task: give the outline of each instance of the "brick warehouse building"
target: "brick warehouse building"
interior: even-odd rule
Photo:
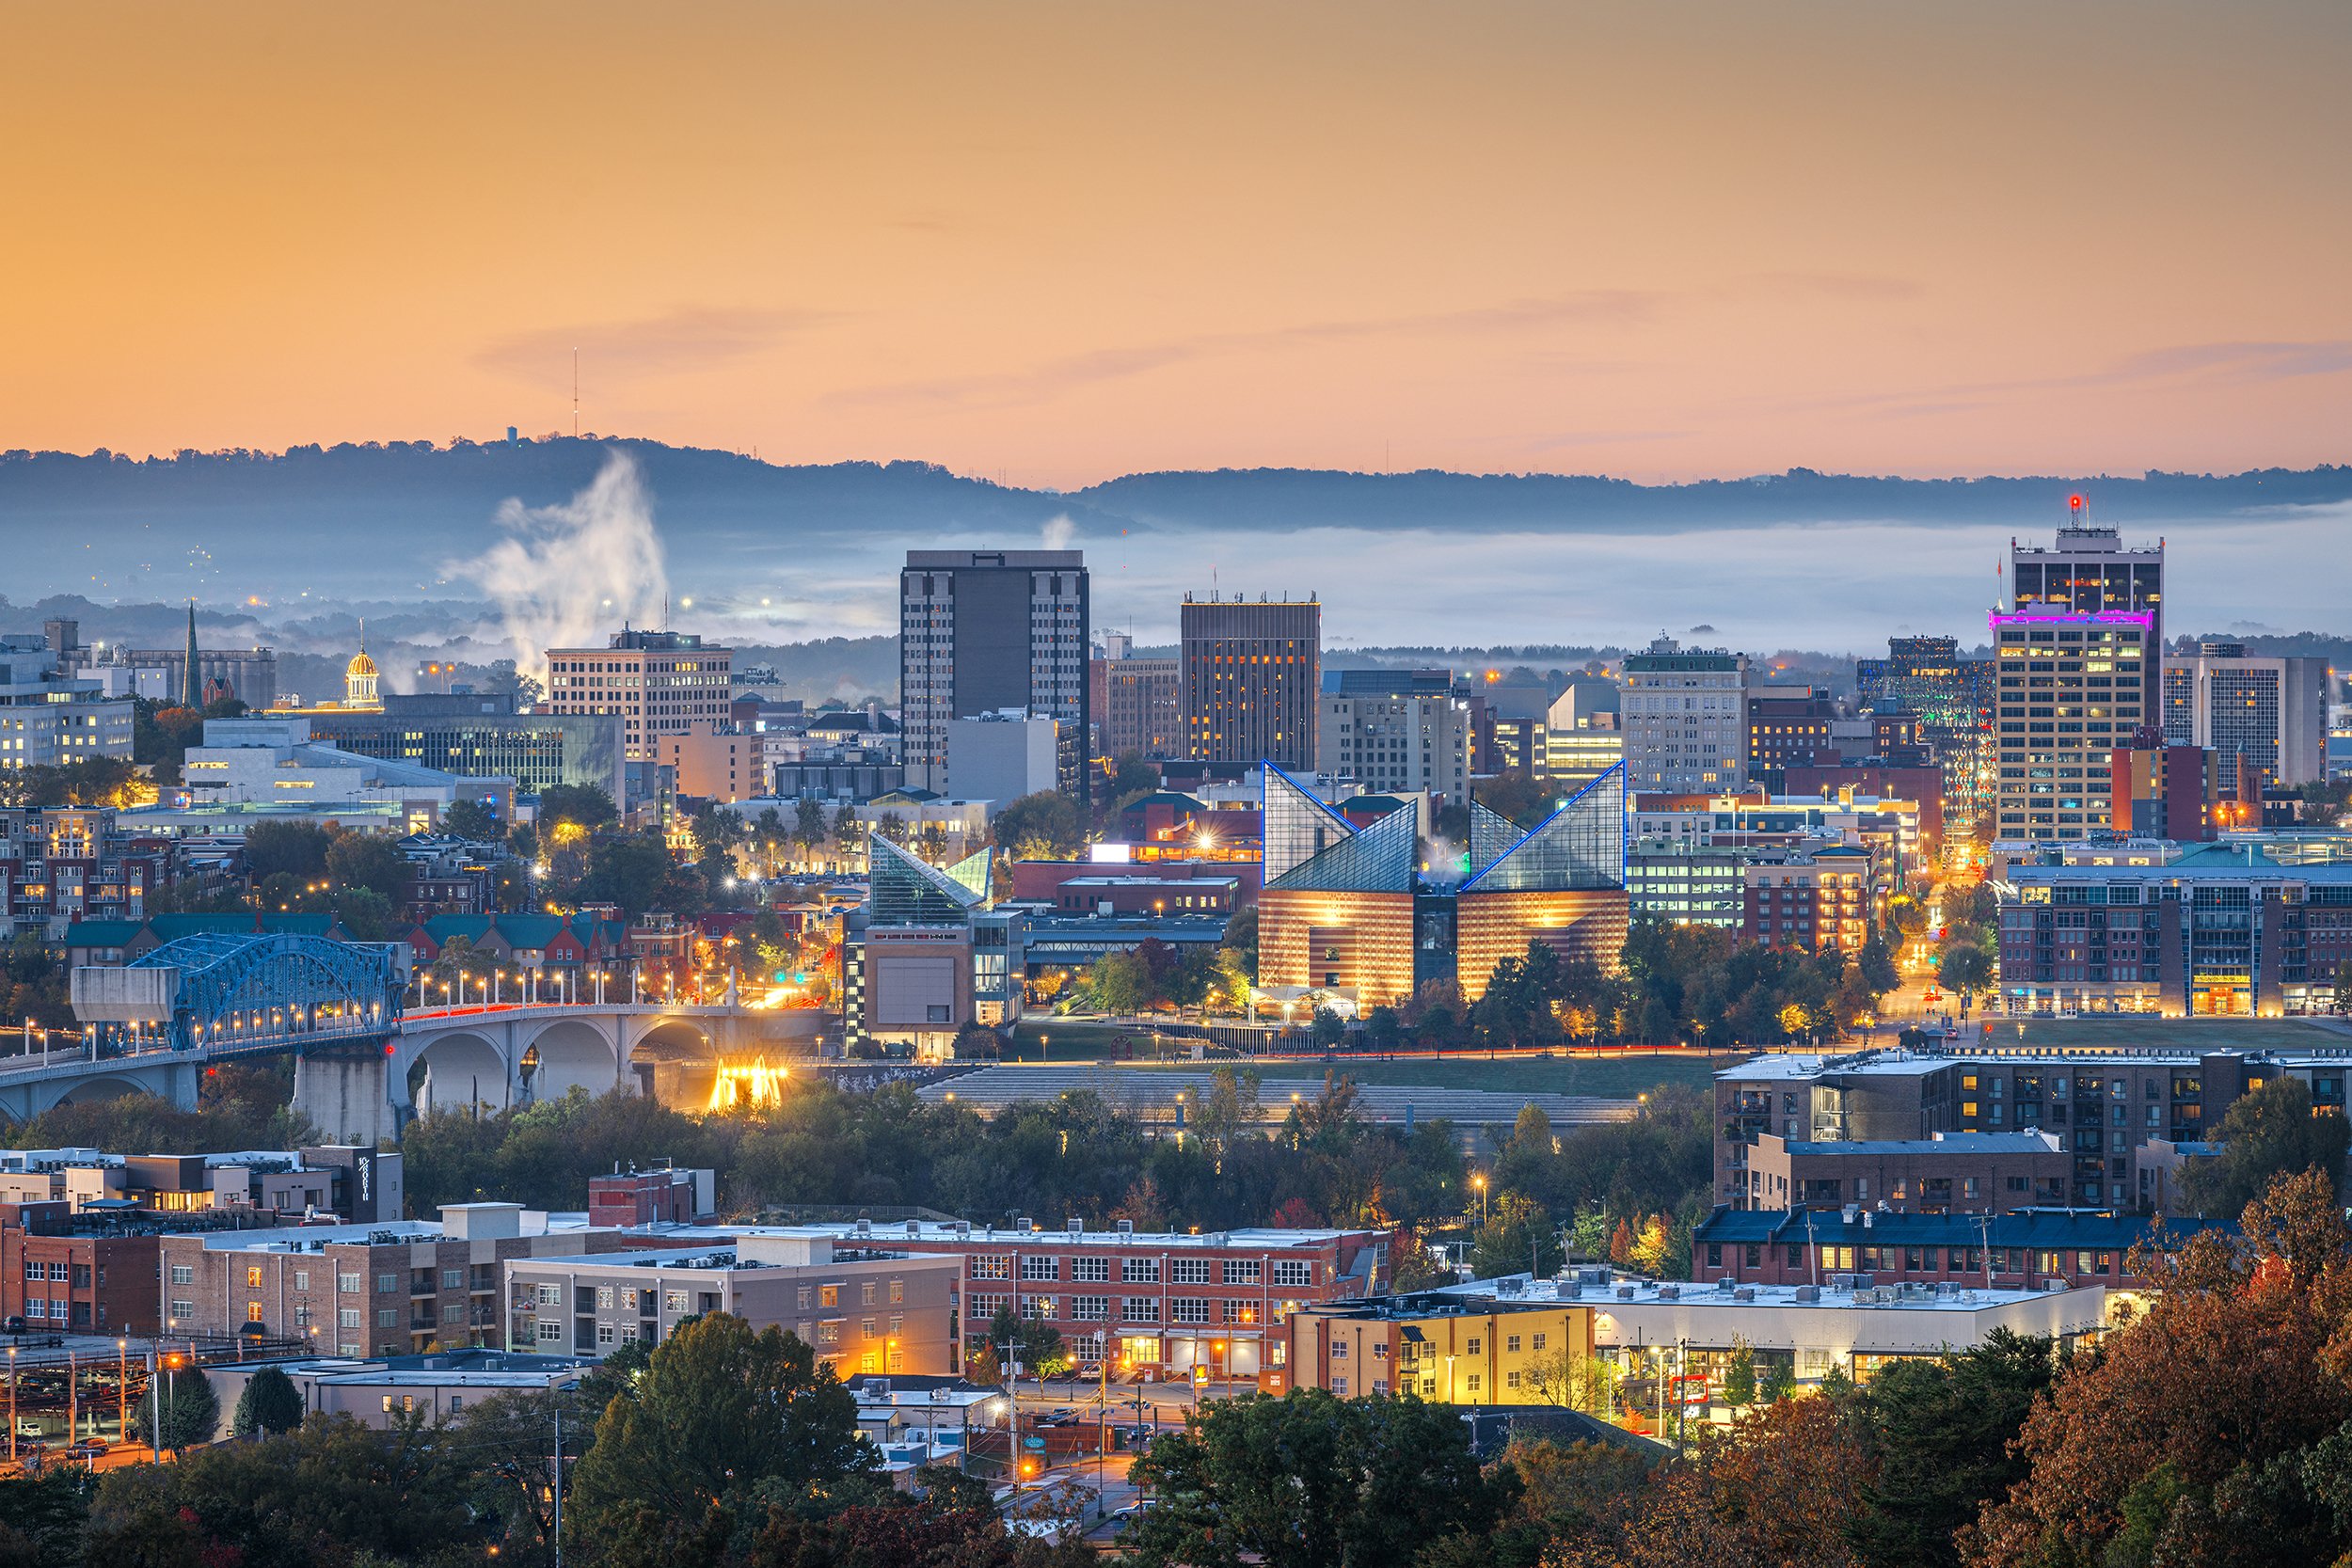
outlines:
[[[965,1222],[878,1223],[859,1222],[795,1228],[853,1244],[889,1245],[910,1253],[953,1254],[965,1262],[956,1285],[959,1334],[968,1349],[984,1341],[989,1323],[1000,1308],[1055,1324],[1082,1364],[1109,1350],[1125,1368],[1184,1376],[1203,1366],[1213,1379],[1268,1378],[1281,1369],[1284,1352],[1279,1325],[1299,1307],[1375,1295],[1389,1274],[1390,1231],[1251,1229],[1195,1234],[1088,1230],[1076,1220],[1062,1229],[976,1227]]]
[[[1692,1278],[1702,1285],[1728,1279],[1737,1284],[1843,1286],[1952,1283],[1964,1288],[2040,1290],[2089,1286],[2135,1289],[2147,1283],[2126,1274],[2128,1251],[2155,1235],[2155,1219],[2113,1213],[2026,1209],[1999,1213],[1950,1214],[1898,1213],[1849,1207],[1841,1210],[1735,1211],[1718,1208],[1692,1234]],[[2235,1229],[2230,1222],[2174,1218],[2162,1222],[2167,1242],[2176,1246],[2203,1228]]]

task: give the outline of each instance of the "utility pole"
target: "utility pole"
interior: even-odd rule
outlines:
[[[553,1502],[552,1507],[553,1558],[555,1568],[562,1568],[564,1559],[562,1534],[563,1465],[561,1420],[563,1391],[555,1389],[554,1426]]]

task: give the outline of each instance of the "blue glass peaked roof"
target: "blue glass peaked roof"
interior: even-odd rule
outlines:
[[[993,851],[984,847],[946,868],[947,877],[978,895],[984,902],[993,896]]]
[[[1543,892],[1621,888],[1624,884],[1625,773],[1621,763],[1600,774],[1547,818],[1479,870],[1463,887],[1462,892]],[[1473,842],[1480,825],[1473,815]]]
[[[947,873],[930,865],[880,834],[868,835],[869,899],[873,924],[884,927],[964,924],[972,911],[986,904],[985,895]]]
[[[1268,886],[1334,845],[1355,834],[1356,828],[1280,768],[1269,762],[1261,764],[1262,784],[1263,883]]]
[[[1480,871],[1500,860],[1526,832],[1515,823],[1472,798],[1468,865]]]
[[[1265,890],[1339,893],[1410,893],[1414,891],[1418,841],[1418,812],[1403,807],[1386,815],[1363,830],[1339,840],[1265,884]]]

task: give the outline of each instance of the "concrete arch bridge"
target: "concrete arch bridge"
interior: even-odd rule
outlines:
[[[296,1057],[294,1105],[337,1141],[369,1143],[394,1134],[419,1109],[507,1108],[581,1087],[597,1094],[621,1086],[692,1106],[709,1103],[723,1064],[809,1053],[819,1023],[816,1012],[745,1009],[731,1003],[691,1006],[642,1003],[529,1003],[404,1011],[404,948],[274,932],[242,936],[200,935],[165,944],[122,967],[81,967],[72,974],[73,1003],[85,1037],[75,1050],[0,1058],[0,1117],[19,1122],[58,1104],[144,1090],[192,1108],[204,1069],[222,1061],[276,1054]]]

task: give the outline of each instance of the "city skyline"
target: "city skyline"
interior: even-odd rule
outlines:
[[[1707,8],[1682,15],[1485,7],[1469,13],[1292,5],[1229,18],[1057,8],[719,8],[659,30],[621,7],[466,15],[467,49],[444,51],[431,24],[391,39],[356,13],[282,27],[259,5],[151,18],[136,32],[71,10],[25,18],[22,48],[49,65],[0,111],[26,160],[18,211],[45,242],[11,255],[0,301],[16,370],[0,398],[11,446],[147,451],[573,429],[573,350],[579,350],[580,428],[740,449],[783,461],[915,457],[1025,484],[1075,485],[1125,471],[1261,465],[1608,472],[1646,481],[1816,467],[1892,474],[2215,468],[2336,460],[2352,364],[2352,311],[2332,280],[2352,217],[2333,166],[2351,115],[2336,93],[2352,33],[2328,7],[2276,4],[2220,11],[2090,6],[2057,13]]]

